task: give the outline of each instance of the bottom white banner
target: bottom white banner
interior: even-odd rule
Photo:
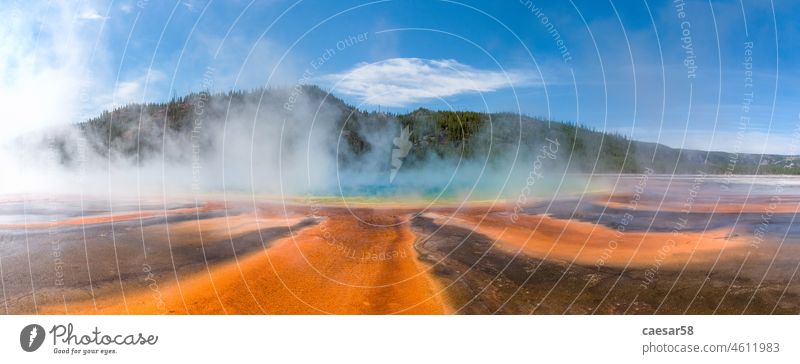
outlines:
[[[747,363],[758,360],[774,363],[800,363],[797,339],[798,317],[764,316],[57,316],[0,316],[0,354],[2,363],[77,362],[165,362],[180,360],[195,363],[244,361],[287,363],[328,362],[364,363],[493,362],[535,363],[551,359],[566,363],[581,360],[599,360],[603,362],[694,363],[706,362]]]

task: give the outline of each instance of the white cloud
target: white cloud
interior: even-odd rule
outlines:
[[[185,1],[181,4],[190,12],[194,12],[197,10],[198,6],[199,5],[195,2],[197,1]]]
[[[128,104],[133,103],[150,101],[153,92],[154,84],[158,83],[166,78],[164,74],[157,70],[151,69],[144,72],[138,77],[121,81],[117,83],[111,98],[104,100],[104,109],[111,109]],[[150,91],[148,95],[144,95],[145,84]]]
[[[83,20],[102,20],[107,18],[101,15],[94,9],[89,8],[80,13],[78,17]]]
[[[477,69],[454,60],[428,60],[416,58],[393,58],[374,63],[362,63],[345,72],[323,76],[320,80],[332,87],[333,91],[357,97],[362,102],[367,104],[400,107],[419,102],[449,97],[461,94],[490,92],[509,87],[522,87],[540,84],[539,79],[531,72],[492,70]]]

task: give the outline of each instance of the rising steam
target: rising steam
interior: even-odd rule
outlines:
[[[2,192],[43,192],[121,195],[156,194],[253,193],[274,196],[293,197],[311,195],[368,195],[483,198],[516,196],[534,168],[538,146],[546,143],[547,134],[521,136],[525,126],[512,116],[502,120],[485,119],[472,133],[443,139],[431,117],[436,113],[420,110],[410,117],[364,112],[353,108],[316,87],[304,86],[298,89],[271,89],[213,95],[196,93],[167,104],[130,105],[102,115],[87,122],[28,134],[5,145],[1,157],[14,171],[15,179],[2,185]],[[565,170],[563,163],[554,156],[546,167],[555,186]]]

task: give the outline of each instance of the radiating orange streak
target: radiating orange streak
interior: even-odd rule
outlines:
[[[739,248],[747,244],[746,237],[729,237],[731,228],[723,228],[701,232],[676,231],[656,232],[629,231],[624,232],[604,226],[576,220],[557,219],[546,215],[521,215],[516,223],[512,221],[509,215],[490,214],[485,216],[478,214],[458,214],[451,216],[429,213],[436,224],[448,224],[470,229],[498,241],[498,247],[510,252],[521,252],[536,258],[570,262],[574,260],[577,264],[616,267],[639,267],[671,265],[681,265],[691,258],[693,262],[703,259],[713,259],[721,249],[731,250]]]
[[[369,223],[361,222],[352,215],[330,216],[318,225],[302,229],[293,236],[276,241],[266,249],[253,252],[245,256],[213,266],[209,270],[196,273],[180,280],[180,288],[174,279],[168,280],[156,290],[142,289],[126,296],[127,310],[120,297],[114,295],[97,299],[98,312],[91,301],[69,303],[69,313],[138,314],[173,313],[210,314],[226,313],[243,314],[312,314],[325,313],[348,314],[444,314],[452,311],[439,293],[440,288],[427,272],[427,267],[419,261],[413,248],[415,237],[407,222],[394,226],[379,226],[397,223],[400,217],[379,215],[359,216]],[[64,313],[64,306],[39,308],[41,313]]]

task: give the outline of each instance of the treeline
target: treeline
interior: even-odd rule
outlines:
[[[351,151],[342,157],[342,163],[359,163],[359,156],[369,153],[375,148],[370,141],[370,135],[386,133],[396,136],[401,128],[409,127],[412,146],[407,162],[411,165],[435,158],[486,159],[488,163],[517,156],[531,156],[547,138],[559,141],[558,159],[573,172],[616,173],[639,173],[650,167],[657,173],[670,173],[755,174],[800,174],[800,164],[791,157],[772,155],[738,154],[672,148],[659,144],[635,141],[619,133],[610,133],[573,123],[551,121],[508,113],[484,113],[465,111],[438,111],[421,108],[404,114],[396,114],[359,110],[316,86],[310,85],[295,89],[267,88],[211,94],[207,92],[194,93],[162,103],[131,104],[107,112],[78,125],[97,152],[144,158],[161,152],[164,137],[188,137],[200,113],[205,123],[223,123],[230,114],[255,105],[266,115],[297,112],[284,106],[298,92],[308,99],[311,106],[323,104],[339,111],[333,115],[324,115],[322,122],[332,122],[341,134],[332,136],[334,143],[332,149],[335,153],[338,142]],[[69,161],[73,156],[62,155],[62,160]]]

